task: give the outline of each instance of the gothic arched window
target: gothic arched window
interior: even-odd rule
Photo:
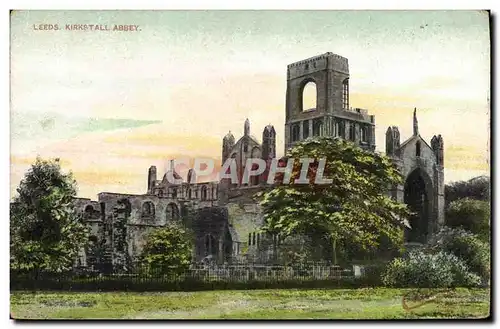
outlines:
[[[204,186],[202,186],[201,191],[201,200],[207,200],[207,188],[204,184]]]
[[[92,205],[87,205],[84,210],[85,213],[88,214],[92,214],[94,211],[94,209]]]
[[[417,141],[416,146],[416,156],[419,157],[421,156],[421,145],[420,141]]]
[[[166,213],[166,217],[167,221],[170,220],[175,220],[179,219],[179,210],[176,204],[175,203],[171,203],[167,205]]]
[[[336,136],[341,137],[345,137],[344,128],[344,122],[340,121],[336,121],[335,125],[336,135]]]
[[[343,81],[343,86],[342,99],[343,109],[347,110],[348,108],[349,110],[349,80],[348,78]]]
[[[298,124],[293,124],[292,127],[292,141],[298,141],[300,138],[300,128]]]
[[[355,126],[352,122],[349,126],[349,139],[352,141],[356,140],[355,139]]]
[[[155,215],[155,209],[154,205],[151,201],[147,201],[143,203],[142,208],[142,216],[145,217],[150,217]]]
[[[360,133],[361,141],[363,142],[367,142],[367,128],[365,127],[361,127]]]
[[[84,209],[84,218],[87,219],[91,218],[94,212],[94,209],[92,205],[87,205]]]
[[[321,136],[321,132],[323,124],[322,119],[314,119],[313,122],[313,130],[312,135],[315,136]]]
[[[303,139],[305,139],[309,137],[309,120],[304,120],[302,124],[303,124]]]

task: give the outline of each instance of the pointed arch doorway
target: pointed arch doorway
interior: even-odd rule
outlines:
[[[432,216],[432,208],[433,192],[431,179],[425,172],[418,168],[410,173],[405,180],[404,191],[404,203],[408,205],[409,210],[413,213],[410,217],[409,221],[411,229],[405,229],[405,238],[406,242],[417,243],[425,243],[431,230]]]

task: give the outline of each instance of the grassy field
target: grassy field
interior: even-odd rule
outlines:
[[[458,289],[448,292],[440,290],[417,290],[377,288],[373,289],[338,289],[294,290],[288,289],[241,291],[169,292],[153,293],[134,293],[130,292],[96,293],[47,292],[39,293],[11,292],[11,316],[15,319],[411,319],[434,318],[484,318],[489,316],[490,295],[488,289]],[[405,305],[409,308],[423,304],[410,310],[404,309],[402,301],[405,294]],[[427,297],[421,300],[423,292]]]

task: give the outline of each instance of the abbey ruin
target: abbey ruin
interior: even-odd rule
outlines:
[[[210,256],[219,263],[232,262],[267,262],[272,256],[272,250],[262,247],[267,239],[272,238],[258,232],[263,223],[262,212],[252,196],[264,188],[264,184],[256,177],[247,184],[218,181],[199,183],[193,170],[188,171],[187,177],[182,177],[171,168],[169,173],[161,173],[153,166],[148,169],[147,180],[147,191],[140,195],[100,192],[96,201],[79,198],[75,200],[75,206],[91,229],[91,242],[103,251],[99,259],[89,251],[82,256],[82,265],[105,263],[115,268],[131,262],[138,257],[148,233],[171,222],[183,223],[191,228],[195,235],[195,248],[192,259],[199,261]],[[287,68],[285,139],[285,150],[302,140],[319,136],[335,136],[351,141],[368,150],[375,151],[375,117],[366,110],[349,107],[349,67],[347,58],[329,52],[324,54],[290,64]],[[416,110],[413,119],[413,135],[401,143],[398,127],[392,126],[386,130],[386,155],[393,159],[403,175],[405,183],[399,186],[393,186],[388,192],[394,198],[409,205],[410,209],[417,213],[411,220],[412,230],[405,235],[408,242],[422,242],[444,222],[444,183],[443,140],[440,135],[434,136],[429,144],[419,134]],[[247,158],[260,158],[267,161],[276,157],[276,132],[272,125],[265,126],[259,134],[260,139],[251,134],[249,119],[244,122],[244,135],[237,139],[230,132],[222,138],[222,162],[229,158],[234,158],[239,169],[243,169]],[[304,88],[313,83],[316,88],[316,108],[304,108],[303,96]],[[177,184],[166,180],[167,174],[183,181]]]

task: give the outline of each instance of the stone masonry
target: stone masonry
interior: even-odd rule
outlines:
[[[272,258],[273,249],[262,247],[269,245],[269,240],[274,238],[258,232],[263,223],[263,216],[260,208],[253,198],[254,193],[266,188],[259,177],[255,177],[247,184],[233,184],[227,181],[198,183],[194,171],[190,170],[185,178],[177,174],[172,166],[159,180],[156,167],[152,166],[148,169],[147,190],[143,195],[135,195],[103,192],[98,194],[97,201],[79,198],[75,199],[74,204],[91,230],[91,246],[83,253],[80,261],[81,265],[104,266],[116,270],[125,270],[140,254],[148,233],[171,222],[189,226],[194,232],[195,240],[194,261],[210,259],[219,263],[250,261],[265,262]],[[318,136],[336,136],[349,140],[368,150],[375,151],[375,118],[364,109],[349,107],[349,67],[347,58],[331,53],[324,54],[288,65],[287,74],[285,133],[285,150],[301,140]],[[414,131],[412,136],[401,144],[398,127],[388,127],[386,134],[386,154],[393,159],[406,179],[403,185],[390,187],[387,192],[397,200],[407,203],[417,214],[410,221],[414,228],[406,233],[407,242],[423,243],[444,221],[444,185],[443,140],[440,135],[432,137],[430,145],[418,134],[417,114],[415,109],[414,118]],[[246,159],[259,157],[267,161],[276,157],[276,133],[272,124],[263,128],[261,141],[250,133],[250,120],[244,121],[244,135],[237,140],[230,131],[222,140],[222,162],[231,157],[235,159],[239,173],[243,172]],[[303,108],[303,89],[307,83],[315,84],[317,93],[316,108]],[[183,181],[178,184],[169,183],[166,178],[168,173]]]

